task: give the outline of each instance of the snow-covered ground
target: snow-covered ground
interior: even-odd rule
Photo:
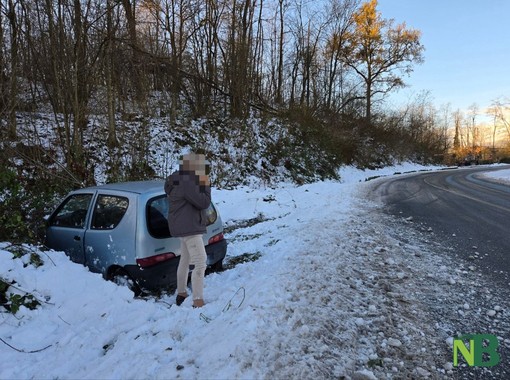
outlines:
[[[364,182],[368,178],[433,168],[403,165],[376,171],[361,171],[350,168],[341,169],[342,182],[321,182],[298,187],[290,185],[259,189],[213,190],[213,196],[228,230],[228,270],[206,276],[206,307],[194,310],[188,300],[178,308],[174,303],[174,295],[136,300],[127,288],[117,286],[69,261],[63,253],[37,251],[45,265],[35,268],[28,255],[13,259],[8,243],[0,243],[0,278],[17,282],[8,289],[21,294],[32,293],[42,304],[33,311],[23,307],[14,315],[2,309],[0,316],[0,379],[7,379],[181,379],[344,378],[350,379],[499,377],[504,372],[496,367],[488,369],[453,368],[451,342],[457,334],[482,332],[496,334],[507,353],[510,346],[508,300],[493,292],[490,284],[466,263],[456,262],[434,238],[434,232],[381,213],[381,206],[367,200],[371,182]],[[510,182],[510,169],[489,175]]]
[[[483,176],[489,179],[498,181],[499,182],[506,183],[510,184],[510,170],[499,170],[495,172],[484,172]]]

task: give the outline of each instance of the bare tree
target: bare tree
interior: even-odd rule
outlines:
[[[441,111],[441,117],[442,131],[444,142],[444,152],[446,153],[448,150],[449,146],[448,142],[449,140],[450,118],[452,113],[451,110],[451,104],[449,103],[441,106],[440,113]]]
[[[114,52],[115,28],[113,20],[114,6],[111,0],[107,0],[106,9],[106,36],[105,61],[104,68],[106,80],[107,102],[108,135],[107,143],[110,148],[118,147],[118,142],[116,130],[115,108],[116,108],[114,77]]]
[[[1,2],[0,5],[0,123],[7,118],[8,112],[7,113],[8,92],[7,88],[8,84],[7,65],[7,61],[6,52],[4,48],[6,41],[4,21],[6,12],[4,2]],[[0,134],[3,135],[3,130]]]
[[[326,28],[330,21],[329,17],[324,20],[318,10],[307,8],[303,1],[299,1],[296,5],[294,21],[291,24],[291,33],[293,38],[294,50],[291,57],[292,61],[290,103],[291,107],[299,97],[299,105],[309,108],[319,99],[315,99],[312,89],[317,85],[318,78],[321,44],[325,36]]]
[[[347,73],[348,69],[344,63],[343,53],[345,52],[345,46],[348,41],[348,34],[351,32],[354,25],[354,20],[353,16],[358,6],[358,0],[331,0],[328,10],[332,20],[332,31],[325,48],[325,57],[327,61],[326,96],[325,105],[327,109],[333,108],[342,110],[351,101],[359,98],[358,96],[351,94],[349,87],[346,82]],[[334,103],[338,103],[335,107]]]
[[[96,17],[97,6],[90,0],[84,2],[79,0],[68,1],[60,0],[56,3],[49,0],[32,2],[29,15],[36,23],[32,31],[33,35],[30,45],[32,63],[37,69],[37,79],[44,89],[52,106],[55,117],[56,131],[69,168],[83,180],[88,181],[90,174],[84,149],[83,135],[88,126],[88,104],[94,87],[96,76],[95,66],[98,58],[98,46],[92,46],[89,39],[94,33],[91,28],[93,24],[92,19]]]
[[[147,79],[144,73],[145,68],[143,50],[139,43],[137,27],[137,0],[121,0],[127,24],[127,40],[130,48],[128,58],[129,56],[129,66],[130,75],[128,76],[133,84],[135,93],[135,98],[140,106],[143,108],[145,113],[147,113],[147,105],[146,103],[148,90],[146,80]]]
[[[471,144],[473,149],[481,146],[481,136],[479,127],[476,122],[476,119],[479,113],[479,108],[477,104],[473,103],[468,109],[469,123],[466,125],[468,133],[468,136],[471,135]]]
[[[278,0],[278,33],[277,37],[278,41],[277,45],[278,47],[277,69],[276,92],[275,102],[280,106],[283,102],[283,84],[284,62],[284,54],[285,32],[285,12],[288,5],[284,0]]]
[[[253,47],[253,23],[255,12],[256,0],[233,0],[231,4],[231,17],[228,32],[227,46],[225,50],[226,54],[224,57],[225,85],[230,95],[230,112],[235,117],[242,117],[247,115],[247,102],[251,97],[253,93],[253,89],[250,74],[252,72],[253,58],[251,54]]]
[[[456,152],[457,155],[463,147],[464,143],[463,142],[463,138],[461,126],[462,122],[463,116],[460,110],[458,110],[453,113],[455,132],[453,146],[455,152]]]
[[[505,129],[508,135],[509,141],[510,141],[510,100],[503,100],[499,99],[494,101],[491,108],[493,112],[495,119],[501,123]]]
[[[218,102],[221,91],[221,81],[220,77],[222,72],[221,63],[226,55],[225,48],[222,44],[222,27],[229,21],[227,6],[227,1],[206,0],[194,13],[194,19],[190,20],[190,29],[194,32],[189,35],[190,39],[188,46],[191,59],[187,62],[186,66],[188,82],[188,86],[184,91],[188,99],[188,103],[196,116],[200,116],[209,114],[213,111],[215,102]]]
[[[170,113],[173,125],[179,108],[180,100],[180,95],[183,90],[183,79],[181,74],[184,69],[184,57],[190,41],[197,29],[193,24],[199,9],[191,1],[185,0],[167,0],[162,4],[163,22],[163,29],[167,37],[164,41],[169,44],[169,49],[168,53],[170,61],[169,69],[170,81],[171,110]]]
[[[10,45],[9,60],[8,91],[5,91],[4,84],[4,94],[3,99],[8,121],[8,138],[15,139],[17,134],[16,112],[18,107],[18,79],[21,73],[20,70],[19,53],[20,23],[19,19],[20,7],[19,1],[8,0],[6,5],[2,1],[2,13],[5,13],[8,20],[9,29],[9,47]],[[2,55],[2,63],[6,63]],[[2,83],[7,82],[3,77]],[[1,33],[3,38],[3,27]],[[2,72],[3,76],[6,74]]]

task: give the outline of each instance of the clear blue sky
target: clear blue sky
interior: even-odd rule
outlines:
[[[403,79],[411,86],[391,97],[393,103],[399,103],[428,89],[434,103],[439,106],[450,102],[453,110],[459,109],[465,110],[475,102],[481,110],[489,106],[493,100],[502,97],[510,98],[510,0],[378,0],[378,9],[384,19],[394,19],[396,23],[406,22],[407,27],[420,30],[422,34],[421,41],[425,48],[424,54],[425,62],[416,66],[410,77]]]

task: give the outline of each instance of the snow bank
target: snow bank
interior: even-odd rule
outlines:
[[[409,166],[362,172],[349,168],[342,169],[342,182],[327,181],[298,187],[290,185],[268,188],[213,191],[213,196],[227,227],[229,270],[209,275],[205,282],[206,307],[193,310],[188,299],[180,308],[174,305],[174,295],[135,300],[127,289],[113,284],[71,262],[60,252],[38,252],[45,264],[35,269],[26,256],[14,259],[5,242],[0,247],[0,276],[7,281],[16,280],[14,292],[30,292],[42,303],[35,311],[23,307],[14,315],[4,312],[0,315],[0,378],[123,379],[151,378],[156,379],[185,378],[232,379],[275,378],[350,378],[354,379],[409,378],[450,378],[466,370],[452,368],[450,338],[458,332],[451,320],[462,320],[466,325],[483,314],[496,329],[506,327],[503,316],[508,304],[500,303],[493,317],[487,317],[484,303],[478,302],[480,292],[494,297],[475,273],[437,253],[443,248],[435,242],[432,231],[406,228],[411,221],[399,221],[379,213],[379,205],[368,202],[364,195],[370,188],[367,178],[430,168]],[[240,263],[237,258],[251,259]]]

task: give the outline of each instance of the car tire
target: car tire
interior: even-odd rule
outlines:
[[[141,296],[143,292],[138,284],[126,270],[120,267],[116,267],[111,273],[109,277],[109,280],[120,286],[126,286],[133,292],[135,297]]]
[[[215,263],[210,266],[209,268],[211,272],[219,272],[223,271],[223,259]]]

